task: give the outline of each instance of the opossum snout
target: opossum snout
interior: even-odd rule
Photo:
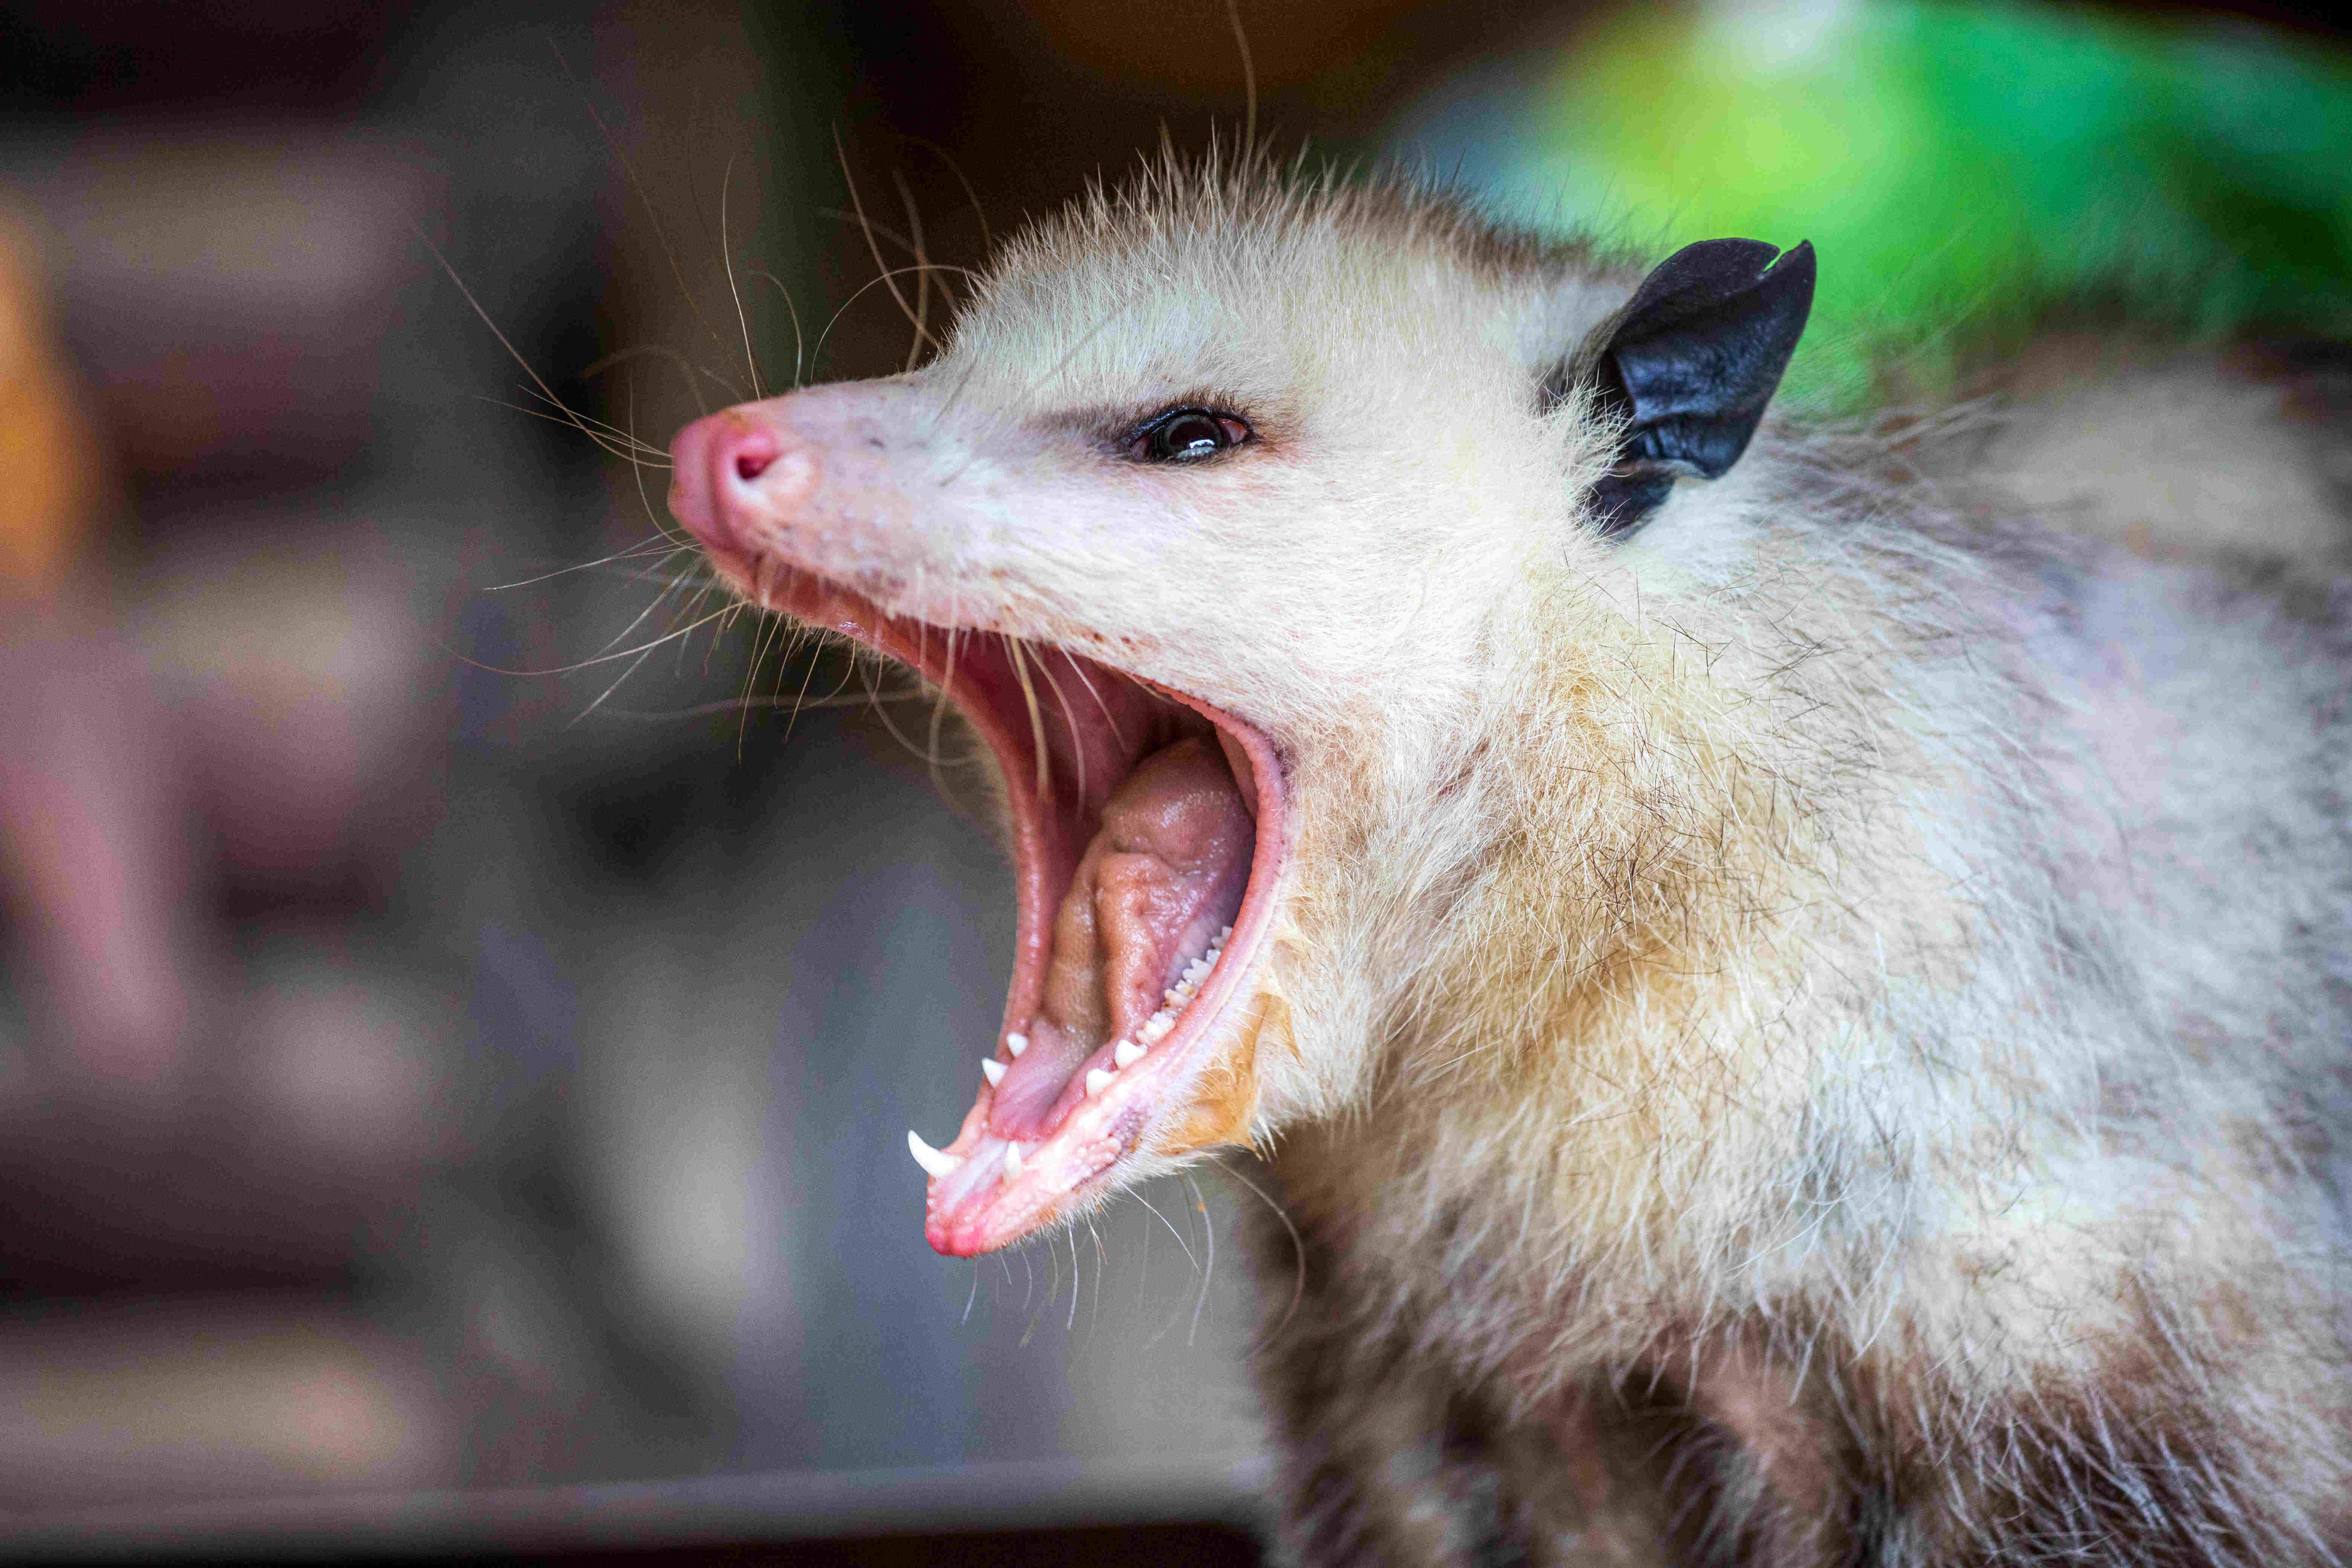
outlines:
[[[681,430],[671,445],[673,477],[668,500],[672,514],[704,547],[743,556],[757,552],[761,524],[803,503],[815,490],[820,468],[816,452],[730,410],[698,420]]]

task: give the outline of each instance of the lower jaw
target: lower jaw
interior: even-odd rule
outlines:
[[[1238,920],[1197,994],[1175,1013],[1167,1033],[1139,1058],[1077,1099],[1036,1137],[1013,1137],[992,1123],[993,1092],[984,1088],[944,1155],[961,1163],[931,1181],[926,1202],[926,1237],[935,1249],[948,1256],[974,1257],[1016,1241],[1046,1225],[1083,1210],[1118,1186],[1192,1150],[1243,1140],[1255,1098],[1255,1028],[1244,998],[1266,918],[1247,898]],[[1213,1077],[1220,1092],[1204,1093],[1204,1081]]]
[[[888,616],[866,597],[809,574],[720,559],[720,569],[756,602],[851,639],[915,670],[944,692],[995,757],[1012,821],[1019,908],[1018,957],[991,1071],[1001,1079],[1017,1056],[1011,1044],[1041,1012],[1054,917],[1109,793],[1152,749],[1129,747],[1118,769],[1121,718],[1212,726],[1256,819],[1244,891],[1213,966],[1178,996],[1172,1018],[1136,1032],[1158,1038],[1104,1042],[1076,1066],[1045,1113],[997,1117],[995,1083],[986,1080],[954,1141],[934,1152],[910,1134],[917,1158],[932,1173],[926,1201],[926,1239],[943,1255],[973,1256],[1008,1245],[1097,1200],[1142,1163],[1244,1136],[1255,1096],[1253,1010],[1242,1005],[1270,919],[1288,832],[1281,761],[1264,734],[1203,701],[1064,651]]]

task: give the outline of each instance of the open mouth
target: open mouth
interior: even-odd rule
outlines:
[[[915,670],[952,702],[994,755],[1010,818],[1017,887],[1017,952],[1002,1024],[974,1105],[952,1142],[935,1150],[910,1131],[909,1148],[929,1175],[926,1237],[940,1253],[967,1257],[1005,1246],[1106,1191],[1122,1162],[1232,1140],[1244,1130],[1253,1088],[1254,1019],[1225,1017],[1244,987],[1268,920],[1286,829],[1280,762],[1263,733],[1208,704],[1061,648],[888,616],[858,593],[812,574],[712,550],[715,563],[756,602],[855,641]]]

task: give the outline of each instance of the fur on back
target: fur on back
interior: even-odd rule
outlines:
[[[1305,1300],[1288,1314],[1291,1240],[1273,1231],[1266,1393],[1286,1446],[1285,1549],[1304,1563],[1605,1562],[2246,1563],[2330,1561],[2348,1538],[2343,1182],[2352,1044],[2350,599],[2328,586],[2280,594],[2057,530],[1989,473],[1916,478],[1881,439],[1770,425],[1724,479],[1684,485],[1630,540],[1602,541],[1580,510],[1615,434],[1582,398],[1544,394],[1641,278],[1622,258],[1508,236],[1409,181],[1352,184],[1266,167],[1164,163],[1015,240],[917,384],[930,400],[940,521],[890,550],[921,614],[991,617],[1213,699],[1277,737],[1297,804],[1292,879],[1258,996],[1248,1138],[1267,1153],[1304,1241]],[[1108,508],[1038,438],[1192,397],[1248,409],[1267,449],[1227,472],[1141,475]],[[2128,451],[2105,477],[2129,508]]]

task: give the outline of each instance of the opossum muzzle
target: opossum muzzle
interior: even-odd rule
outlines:
[[[728,491],[761,480],[773,459],[694,428],[679,438],[672,508],[734,586],[764,606],[843,635],[913,669],[947,697],[991,750],[1001,774],[1015,864],[1018,917],[1015,963],[996,1047],[983,1059],[980,1095],[954,1142],[936,1151],[910,1131],[909,1147],[930,1178],[925,1230],[937,1250],[963,1257],[1003,1247],[1099,1194],[1136,1153],[1172,1154],[1228,1117],[1192,1115],[1204,1079],[1247,1080],[1247,1065],[1224,1060],[1246,1033],[1244,983],[1268,919],[1286,826],[1281,766],[1266,736],[1220,709],[1071,651],[987,630],[949,628],[887,613],[862,593],[754,550],[751,531],[729,516]]]

